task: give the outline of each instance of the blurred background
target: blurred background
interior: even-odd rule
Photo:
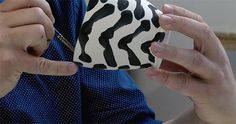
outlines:
[[[185,8],[195,12],[201,15],[217,34],[219,38],[220,38],[226,49],[232,65],[234,72],[236,72],[236,0],[148,0],[152,3],[159,9],[161,9],[161,6],[165,3],[174,4]],[[189,99],[173,92],[169,91],[169,90],[146,78],[144,70],[140,70],[136,71],[131,71],[130,73],[141,89],[144,93],[150,106],[156,113],[156,119],[167,120],[179,114],[190,107],[192,105]],[[172,32],[170,40],[171,45],[183,48],[193,48],[192,40],[176,32]]]

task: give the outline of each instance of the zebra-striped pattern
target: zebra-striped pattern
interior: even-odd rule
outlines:
[[[74,61],[80,65],[85,67],[94,68],[113,70],[118,69],[134,69],[145,68],[149,67],[153,65],[158,66],[161,60],[158,59],[153,56],[150,51],[149,48],[152,42],[163,42],[165,35],[164,30],[160,27],[159,22],[159,17],[162,13],[158,10],[152,4],[145,0],[90,0],[88,6],[86,15],[82,26],[80,32],[74,55]]]

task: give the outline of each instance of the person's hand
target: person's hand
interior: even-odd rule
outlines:
[[[54,29],[53,24],[55,20],[52,14],[49,4],[44,0],[6,0],[0,4],[0,67],[0,98],[8,94],[16,85],[19,79],[22,72],[33,74],[54,75],[63,76],[75,74],[77,70],[76,64],[71,63],[51,61],[40,57],[47,48],[51,39],[53,38],[54,34]]]
[[[236,83],[228,57],[220,41],[209,27],[199,15],[179,7],[172,5],[165,5],[163,8],[163,14],[160,18],[160,24],[163,29],[180,32],[194,40],[194,49],[184,49],[176,48],[166,44],[160,43],[152,43],[151,50],[155,56],[164,59],[160,69],[150,68],[147,71],[147,75],[152,79],[162,84],[168,88],[181,94],[190,97],[194,104],[193,110],[189,112],[195,119],[199,119],[198,121],[215,124],[236,124]],[[181,124],[188,123],[188,121],[181,120]],[[181,117],[182,120],[185,117]]]

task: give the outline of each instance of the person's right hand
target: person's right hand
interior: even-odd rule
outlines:
[[[6,96],[9,92],[13,90],[15,86],[16,86],[21,74],[24,72],[32,74],[52,75],[61,76],[66,76],[71,75],[77,72],[77,67],[74,63],[68,62],[61,62],[48,60],[44,58],[40,57],[43,53],[48,47],[50,41],[54,36],[54,29],[53,24],[55,20],[52,14],[51,9],[48,3],[44,0],[6,0],[0,4],[0,98]]]

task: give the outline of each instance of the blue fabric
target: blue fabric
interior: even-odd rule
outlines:
[[[23,74],[16,88],[9,94],[0,100],[0,123],[60,123],[64,122],[87,123],[162,123],[154,120],[154,114],[148,107],[141,91],[137,89],[134,82],[125,71],[109,71],[90,69],[80,67],[78,73],[69,77],[58,77],[37,75]],[[71,43],[75,46],[78,35],[78,30],[81,25],[85,11],[85,2],[81,0],[48,0],[49,4],[50,4],[56,19],[55,27],[68,39],[74,43]],[[73,54],[62,44],[55,37],[50,45],[50,46],[43,56],[52,60],[72,61]]]

